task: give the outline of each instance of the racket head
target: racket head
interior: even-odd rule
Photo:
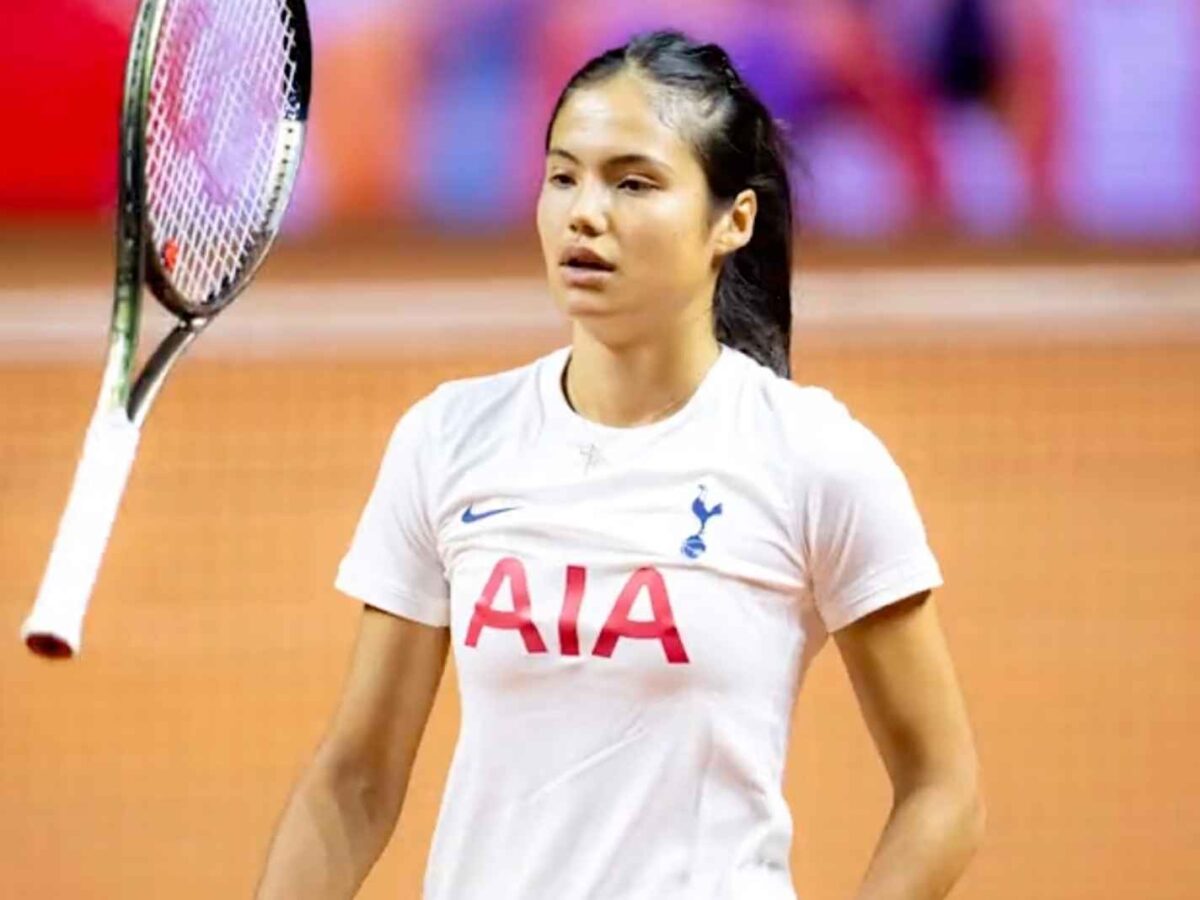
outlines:
[[[304,0],[143,0],[144,6],[152,6],[150,49],[142,57],[135,133],[131,132],[130,173],[137,181],[143,209],[142,258],[144,281],[162,304],[183,320],[208,320],[230,303],[252,278],[274,240],[289,199],[302,154],[311,90],[311,38]]]

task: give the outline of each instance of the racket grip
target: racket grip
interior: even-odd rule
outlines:
[[[123,410],[97,410],[90,423],[66,507],[62,516],[36,600],[21,629],[21,637],[32,652],[45,656],[73,656],[80,651],[83,620],[136,452],[140,432]]]

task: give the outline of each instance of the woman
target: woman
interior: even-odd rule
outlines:
[[[461,690],[462,723],[424,882],[426,900],[794,899],[789,870],[791,818],[780,790],[790,716],[806,667],[832,631],[896,790],[896,804],[862,888],[861,900],[944,897],[980,838],[982,813],[971,733],[928,593],[943,582],[904,477],[880,442],[826,390],[789,381],[791,211],[783,144],[773,121],[718,48],[659,31],[589,61],[568,83],[551,118],[537,221],[552,293],[573,324],[571,344],[516,370],[443,384],[408,410],[396,428],[336,585],[366,603],[350,679],[328,735],[291,799],[271,848],[259,898],[351,897],[388,840],[401,807],[414,757],[451,641]]]

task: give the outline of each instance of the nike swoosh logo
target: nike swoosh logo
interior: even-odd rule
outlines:
[[[473,503],[462,513],[462,522],[469,524],[503,513],[517,509],[519,507],[509,507],[494,509],[476,513],[472,511]]]

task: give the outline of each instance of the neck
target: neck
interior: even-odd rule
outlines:
[[[689,335],[618,347],[603,344],[577,326],[574,330],[571,353],[563,384],[568,401],[579,415],[594,422],[614,427],[632,427],[649,424],[667,417],[687,403],[720,354],[720,346],[709,330],[698,336]]]

